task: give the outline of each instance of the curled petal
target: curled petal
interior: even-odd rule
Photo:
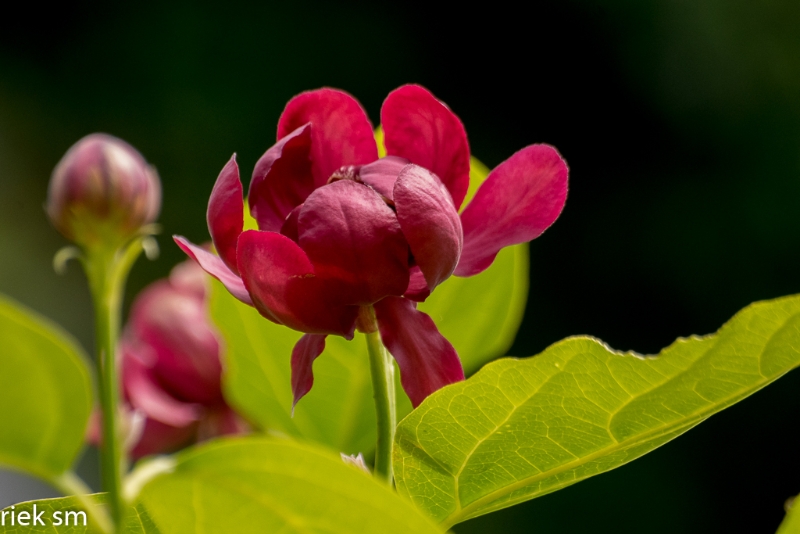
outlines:
[[[400,173],[404,167],[410,163],[407,159],[394,156],[388,156],[366,165],[362,166],[359,170],[359,179],[374,189],[380,194],[393,202],[394,194],[394,185]]]
[[[311,149],[311,124],[305,124],[285,136],[266,152],[255,165],[249,191],[248,200],[252,216],[257,220],[259,229],[270,231],[279,231],[286,217],[294,208],[302,203],[315,187],[309,156]]]
[[[325,335],[305,334],[300,339],[293,348],[291,360],[293,401],[293,409],[302,397],[306,395],[311,389],[313,385],[313,374],[312,365],[314,361],[323,351],[325,347]]]
[[[426,169],[413,164],[405,167],[398,177],[394,186],[394,201],[399,223],[416,262],[424,275],[429,291],[433,289],[452,274],[459,260],[463,243],[463,236],[460,219],[448,191],[437,178]]]
[[[403,297],[418,302],[424,302],[430,294],[431,291],[419,266],[413,266],[410,271],[410,275],[409,284]]]
[[[141,359],[131,353],[129,347],[123,347],[124,360],[123,371],[123,381],[127,398],[134,408],[142,412],[149,418],[173,427],[184,427],[198,420],[201,415],[201,407],[196,404],[181,402],[170,395],[161,388],[151,370]]]
[[[345,92],[328,88],[324,88],[299,94],[288,103],[279,120],[277,138],[281,139],[305,124],[311,123],[312,129],[311,161],[315,187],[319,187],[325,184],[333,172],[345,165],[359,165],[369,163],[378,159],[377,147],[374,138],[372,125],[362,107],[355,98]]]
[[[426,314],[417,310],[414,303],[407,299],[394,297],[388,297],[374,305],[379,326],[380,334],[384,344],[397,361],[400,369],[402,386],[416,408],[428,395],[449,384],[464,380],[464,375],[460,360],[453,346],[439,332],[431,318]]]
[[[207,220],[209,231],[216,249],[225,264],[233,273],[238,274],[236,263],[236,245],[238,237],[242,233],[244,217],[243,210],[242,187],[239,176],[239,172],[235,153],[222,170],[218,177],[210,197],[207,212]]]
[[[314,265],[314,272],[319,276],[338,284],[348,304],[371,304],[388,295],[402,295],[407,288],[409,279],[408,262],[408,246],[394,212],[374,190],[362,184],[347,180],[341,180],[318,189],[308,197],[300,213],[298,224],[300,245]]]
[[[296,243],[287,237],[276,233],[249,230],[241,234],[238,245],[238,260],[243,280],[253,298],[254,304],[261,314],[269,319],[299,331],[318,334],[335,334],[351,339],[353,335],[358,308],[341,304],[342,298],[331,286],[317,276],[307,255]]]
[[[429,170],[438,176],[450,192],[456,209],[460,208],[469,186],[469,149],[466,133],[460,120],[445,104],[435,98],[428,90],[416,85],[406,85],[390,93],[384,102],[381,112],[381,125],[385,134],[385,142],[387,154],[406,158],[412,162]]]
[[[181,236],[173,236],[174,241],[186,254],[194,260],[209,274],[220,281],[232,295],[242,302],[253,307],[253,302],[241,278],[227,267],[220,258],[200,247],[191,243],[185,238]]]
[[[506,246],[527,242],[541,235],[557,218],[563,209],[568,189],[568,169],[565,162],[554,148],[548,145],[540,144],[529,146],[517,152],[491,172],[461,216],[464,235],[464,245],[460,261],[454,273],[459,276],[472,276],[486,269],[493,261],[499,250]]]

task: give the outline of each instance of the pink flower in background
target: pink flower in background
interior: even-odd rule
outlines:
[[[144,417],[144,426],[131,452],[132,457],[137,458],[152,454],[169,452],[198,441],[225,434],[240,433],[247,430],[247,424],[226,404],[221,387],[222,366],[220,341],[208,316],[208,288],[204,272],[193,262],[188,261],[176,266],[168,279],[157,281],[146,288],[135,300],[120,344],[124,396],[130,411]]]
[[[256,307],[265,318],[305,333],[292,353],[292,383],[296,403],[313,384],[312,362],[322,352],[327,334],[353,337],[361,305],[374,305],[382,341],[399,364],[403,386],[415,406],[435,390],[465,377],[455,349],[439,332],[430,317],[415,307],[452,274],[470,277],[488,268],[501,248],[535,239],[559,216],[567,195],[567,166],[555,149],[547,145],[531,145],[521,150],[493,170],[460,216],[458,212],[469,188],[470,153],[463,124],[447,107],[421,86],[407,85],[392,92],[383,103],[381,119],[388,156],[380,159],[371,124],[360,104],[346,93],[328,88],[299,94],[288,103],[278,123],[278,142],[261,157],[254,169],[248,197],[250,210],[260,230],[243,231],[243,190],[234,156],[222,170],[211,194],[207,214],[209,230],[219,258],[177,236],[176,243],[241,301]]]

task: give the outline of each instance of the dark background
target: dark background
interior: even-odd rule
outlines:
[[[53,253],[66,242],[47,223],[42,208],[50,172],[68,146],[87,133],[104,130],[130,141],[159,169],[164,189],[162,256],[157,262],[139,261],[132,274],[128,298],[183,257],[167,236],[178,232],[199,243],[207,239],[204,217],[207,198],[219,170],[235,150],[246,177],[258,156],[274,142],[277,119],[287,100],[300,91],[325,85],[342,88],[357,96],[376,122],[384,95],[403,82],[422,83],[448,104],[465,122],[473,153],[492,168],[522,146],[541,141],[556,145],[571,166],[570,193],[562,218],[532,245],[531,290],[525,319],[511,354],[532,355],[567,335],[592,333],[617,348],[653,354],[679,336],[712,332],[748,302],[800,292],[800,4],[792,0],[566,0],[528,3],[526,12],[496,0],[470,11],[463,5],[448,12],[421,1],[381,5],[369,2],[131,2],[118,6],[83,1],[49,7],[31,1],[0,17],[0,290],[58,321],[91,348],[91,314],[85,282],[77,266],[59,278],[49,266]],[[774,532],[783,515],[783,500],[800,491],[800,437],[796,430],[800,409],[800,375],[796,372],[638,461],[549,496],[459,525],[455,532],[551,533],[580,532],[651,533]],[[21,477],[0,472],[0,505],[52,493]],[[82,469],[95,478],[92,456],[84,459]]]

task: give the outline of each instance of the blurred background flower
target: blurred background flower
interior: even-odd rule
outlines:
[[[135,298],[120,343],[122,390],[124,401],[126,443],[134,460],[150,455],[170,453],[195,443],[218,436],[245,433],[250,427],[225,401],[222,390],[223,350],[218,333],[209,318],[208,303],[210,288],[205,272],[193,261],[185,261],[173,268],[169,278],[156,281],[147,287]],[[88,440],[96,445],[100,438],[100,416],[94,413],[88,433]]]
[[[131,454],[133,458],[173,451],[199,441],[222,435],[247,432],[248,426],[227,404],[222,394],[222,348],[219,337],[209,317],[208,304],[210,281],[195,262],[186,261],[174,267],[168,279],[156,281],[136,297],[121,341],[122,377],[125,398],[131,409],[145,417],[140,437],[133,440]]]
[[[559,222],[532,244],[530,304],[511,354],[530,356],[567,334],[595,334],[616,348],[653,353],[679,336],[712,332],[748,302],[800,291],[800,37],[800,4],[794,1],[689,0],[562,0],[530,3],[524,17],[516,4],[499,1],[455,14],[415,0],[400,5],[358,1],[249,2],[236,0],[220,5],[208,1],[122,4],[88,1],[55,5],[44,19],[35,3],[18,3],[3,19],[0,34],[0,290],[60,322],[91,348],[91,313],[85,283],[78,268],[59,278],[51,270],[52,255],[65,242],[49,224],[42,209],[50,172],[67,148],[90,131],[105,131],[130,141],[157,168],[163,182],[163,235],[180,234],[202,242],[207,197],[219,170],[235,150],[241,162],[254,162],[275,140],[274,126],[288,98],[306,89],[332,85],[357,95],[375,123],[383,98],[393,88],[412,81],[426,86],[458,114],[469,132],[471,152],[492,168],[519,147],[542,141],[556,146],[570,165],[570,196]],[[666,446],[629,465],[548,496],[456,526],[455,532],[593,532],[638,533],[774,531],[783,516],[783,500],[800,492],[800,462],[793,422],[800,418],[800,372],[794,373]],[[183,258],[181,252],[161,236],[162,258],[156,262],[140,261],[133,270],[128,299]],[[48,494],[18,475],[0,475],[0,506]],[[90,452],[81,469],[95,469]]]

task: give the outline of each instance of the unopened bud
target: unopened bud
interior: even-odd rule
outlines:
[[[51,221],[62,234],[75,243],[89,247],[100,245],[115,246],[135,236],[144,225],[154,222],[160,210],[161,200],[160,182],[156,172],[136,149],[122,140],[106,134],[90,134],[71,147],[55,168],[49,186],[46,209]]]

